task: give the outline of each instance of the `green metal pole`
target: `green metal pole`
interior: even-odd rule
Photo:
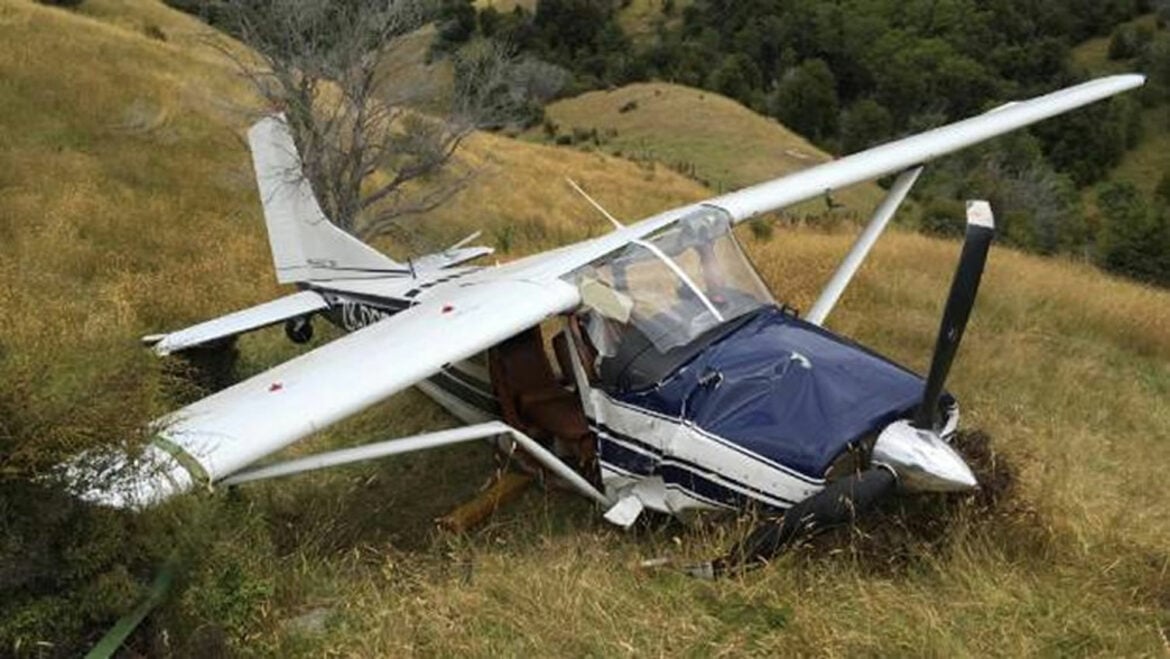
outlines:
[[[173,558],[166,562],[158,572],[145,597],[127,614],[118,620],[115,624],[86,655],[86,659],[110,659],[130,635],[153,609],[161,603],[169,591],[173,583],[178,561]]]

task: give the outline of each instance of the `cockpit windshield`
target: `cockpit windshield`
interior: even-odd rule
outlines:
[[[730,217],[719,208],[702,207],[646,239],[632,242],[619,252],[580,271],[576,282],[584,289],[603,289],[607,303],[591,304],[590,296],[583,293],[584,302],[594,317],[588,325],[594,344],[603,355],[612,356],[631,329],[636,330],[661,353],[687,344],[713,328],[773,302],[768,290],[747,260],[731,231]]]

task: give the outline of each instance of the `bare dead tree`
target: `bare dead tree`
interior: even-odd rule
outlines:
[[[220,50],[228,54],[270,107],[283,111],[299,150],[304,170],[327,216],[340,227],[362,238],[388,234],[410,245],[416,240],[410,220],[446,202],[468,183],[474,171],[452,159],[459,146],[475,129],[505,126],[515,115],[522,88],[515,86],[512,60],[507,49],[493,43],[473,43],[453,55],[456,85],[445,116],[418,112],[425,89],[393,88],[397,63],[390,61],[393,43],[435,18],[436,2],[425,0],[210,0],[215,22],[251,48],[255,57],[221,41]]]

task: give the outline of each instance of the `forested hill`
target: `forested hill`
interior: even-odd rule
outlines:
[[[675,82],[720,93],[785,124],[831,153],[849,153],[899,136],[977,113],[1004,101],[1035,95],[1082,80],[1093,74],[1073,50],[1090,39],[1109,39],[1106,55],[1120,68],[1150,74],[1145,90],[1052,121],[934,168],[917,193],[926,210],[921,222],[927,230],[952,231],[955,203],[967,196],[989,196],[1005,213],[1005,235],[1010,243],[1040,253],[1074,253],[1134,278],[1170,285],[1170,176],[1156,171],[1154,180],[1108,180],[1129,150],[1168,133],[1167,100],[1170,96],[1170,0],[1038,0],[1031,2],[956,0],[693,0],[541,0],[527,3],[448,0],[438,50],[481,36],[505,41],[573,73],[564,95],[652,80]]]
[[[501,12],[490,2],[476,13],[474,2],[453,1],[443,33],[452,41],[465,40],[475,33],[507,41],[573,71],[578,89],[607,87],[645,80],[661,80],[707,89],[729,96],[834,150],[853,151],[902,132],[973,114],[997,99],[1033,95],[1077,80],[1085,74],[1069,64],[1071,48],[1091,37],[1110,34],[1117,26],[1149,10],[1141,0],[1041,0],[1029,3],[958,0],[877,0],[830,2],[819,0],[698,0],[690,3],[667,0],[643,0],[659,7],[658,16],[646,18],[657,29],[632,37],[621,19],[629,0],[542,0]],[[1079,183],[1089,182],[1097,171],[1076,172]],[[1098,122],[1110,114],[1100,108]]]

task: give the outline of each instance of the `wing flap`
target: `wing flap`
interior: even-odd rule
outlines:
[[[534,282],[511,280],[497,280],[475,285],[450,288],[450,292],[342,338],[184,408],[155,422],[158,437],[196,461],[212,482],[337,421],[373,405],[439,371],[446,364],[469,357],[578,304],[577,289],[561,281]]]
[[[152,336],[143,339],[154,343],[154,351],[163,356],[261,328],[328,308],[325,299],[316,292],[303,291],[236,312],[158,337]]]

